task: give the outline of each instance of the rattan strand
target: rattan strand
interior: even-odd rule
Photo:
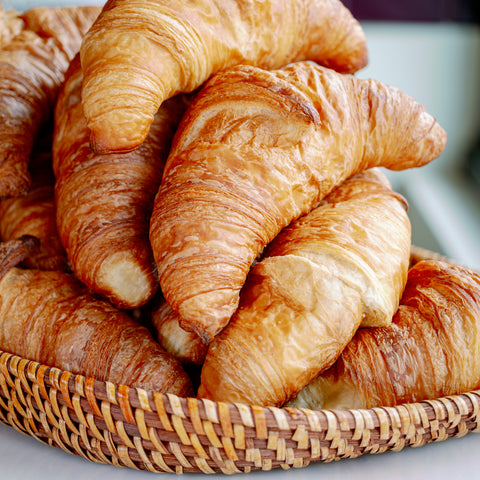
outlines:
[[[454,396],[412,404],[363,410],[332,411],[248,406],[166,395],[99,381],[49,367],[3,352],[0,356],[0,421],[42,442],[95,462],[155,472],[243,473],[258,469],[291,468],[305,467],[312,462],[326,462],[368,454],[377,454],[389,450],[398,451],[408,446],[417,447],[429,443],[480,431],[480,390]],[[412,252],[412,263],[427,258],[441,258],[436,254],[415,247]]]

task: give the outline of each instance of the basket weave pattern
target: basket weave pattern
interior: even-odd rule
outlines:
[[[0,421],[40,441],[96,462],[156,472],[242,473],[257,469],[269,470],[275,468],[305,467],[312,462],[326,462],[343,458],[353,458],[367,453],[376,454],[389,450],[398,451],[407,446],[419,447],[428,442],[441,441],[451,437],[460,437],[470,432],[480,432],[480,390],[449,397],[393,407],[340,411],[263,407],[215,402],[203,399],[185,398],[99,381],[50,367],[0,351]],[[416,248],[412,256],[413,262],[436,255]]]

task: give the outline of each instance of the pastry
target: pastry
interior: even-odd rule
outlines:
[[[291,406],[318,409],[372,408],[382,406],[392,406],[463,393],[480,387],[480,276],[467,268],[431,260],[418,262],[409,272],[407,285],[398,310],[391,326],[359,330],[333,366],[306,386],[290,404]]]
[[[52,128],[47,128],[45,132],[40,133],[32,152],[28,170],[32,181],[30,190],[26,195],[4,199],[0,201],[0,237],[3,242],[19,238],[24,235],[30,235],[36,237],[40,243],[38,248],[25,259],[22,266],[43,270],[68,270],[69,268],[67,256],[59,237],[56,222],[56,213],[54,189],[55,180],[52,169]]]
[[[0,349],[39,363],[104,381],[161,392],[185,396],[192,395],[191,381],[178,361],[159,346],[147,329],[136,322],[126,313],[116,309],[109,302],[95,298],[73,275],[57,271],[25,270],[13,265],[29,252],[22,244],[25,240],[30,243],[32,237],[0,244]]]
[[[100,11],[99,7],[75,7],[53,8],[44,7],[31,9],[18,17],[22,22],[23,28],[19,33],[17,28],[9,40],[0,50],[0,198],[18,196],[28,192],[31,181],[28,170],[30,155],[37,135],[52,115],[57,93],[64,79],[64,75],[71,60],[80,47],[81,39]]]
[[[151,320],[156,339],[163,348],[181,361],[182,364],[189,365],[202,365],[204,361],[207,351],[207,346],[199,336],[195,333],[186,331],[181,328],[176,314],[167,303],[162,298],[154,308],[151,314]]]
[[[154,198],[160,183],[164,165],[175,129],[188,103],[186,96],[179,95],[164,103],[156,116],[148,137],[136,151],[123,154],[98,155],[89,146],[89,131],[82,112],[81,97],[82,74],[79,57],[76,57],[69,68],[66,81],[59,96],[55,112],[55,125],[53,151],[53,164],[56,181],[57,223],[60,237],[74,271],[78,278],[94,291],[107,297],[117,306],[123,308],[138,308],[152,299],[158,288],[158,279],[148,236],[150,219]]]
[[[276,71],[269,72],[255,67],[241,66],[217,75],[202,89],[182,120],[165,167],[162,184],[156,198],[150,228],[150,239],[158,269],[161,287],[166,300],[178,315],[182,328],[194,331],[208,343],[226,324],[237,307],[238,295],[253,261],[266,245],[293,220],[309,212],[335,187],[354,174],[376,166],[399,170],[424,165],[441,154],[446,141],[446,133],[420,104],[403,92],[373,80],[363,80],[341,74],[309,62],[300,62]]]
[[[0,4],[0,49],[8,43],[25,28],[24,22],[20,17],[18,12],[14,10],[5,11]]]
[[[384,175],[377,169],[353,176],[326,198],[321,205],[283,230],[268,247],[264,258],[253,266],[241,294],[239,307],[226,327],[211,342],[203,365],[198,396],[218,401],[235,402],[266,406],[281,406],[298,392],[322,371],[330,367],[361,325],[389,325],[397,308],[406,282],[410,255],[410,223],[401,198],[392,191]]]
[[[201,86],[212,74],[238,64],[250,64],[269,69],[278,68],[294,61],[310,59],[343,72],[352,73],[366,65],[367,55],[365,37],[360,25],[339,0],[267,0],[261,1],[231,0],[199,0],[192,2],[177,0],[110,0],[106,4],[100,16],[86,36],[81,48],[82,62],[85,78],[83,89],[83,103],[88,125],[92,132],[91,142],[95,152],[104,153],[132,150],[143,142],[155,113],[163,101],[180,92],[190,92]]]

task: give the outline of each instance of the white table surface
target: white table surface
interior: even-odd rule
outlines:
[[[330,463],[315,463],[303,468],[286,470],[276,469],[269,472],[257,471],[246,474],[238,474],[231,477],[252,480],[309,480],[322,478],[333,480],[339,479],[372,480],[445,480],[476,479],[480,478],[480,435],[476,433],[468,433],[465,437],[449,439],[438,443],[427,444],[418,448],[405,447],[401,452],[388,452],[378,455],[367,455],[354,459],[347,459]],[[0,478],[7,480],[55,480],[59,479],[80,480],[87,478],[100,478],[104,480],[144,480],[155,477],[162,478],[182,478],[178,475],[164,473],[158,474],[94,463],[56,448],[45,445],[35,439],[19,433],[11,427],[0,423]],[[201,480],[229,477],[222,474],[210,475],[189,473],[182,476],[188,480]]]

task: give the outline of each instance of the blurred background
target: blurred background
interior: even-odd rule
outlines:
[[[345,4],[360,21],[366,33],[370,59],[369,66],[356,75],[362,78],[374,78],[404,91],[423,104],[448,133],[447,146],[442,156],[424,168],[404,172],[387,172],[392,184],[408,201],[414,244],[441,253],[480,270],[480,25],[478,0],[343,0]],[[37,5],[100,4],[104,2],[92,0],[62,1],[37,0],[25,1],[6,0],[2,3],[6,9],[13,8],[21,10]]]

